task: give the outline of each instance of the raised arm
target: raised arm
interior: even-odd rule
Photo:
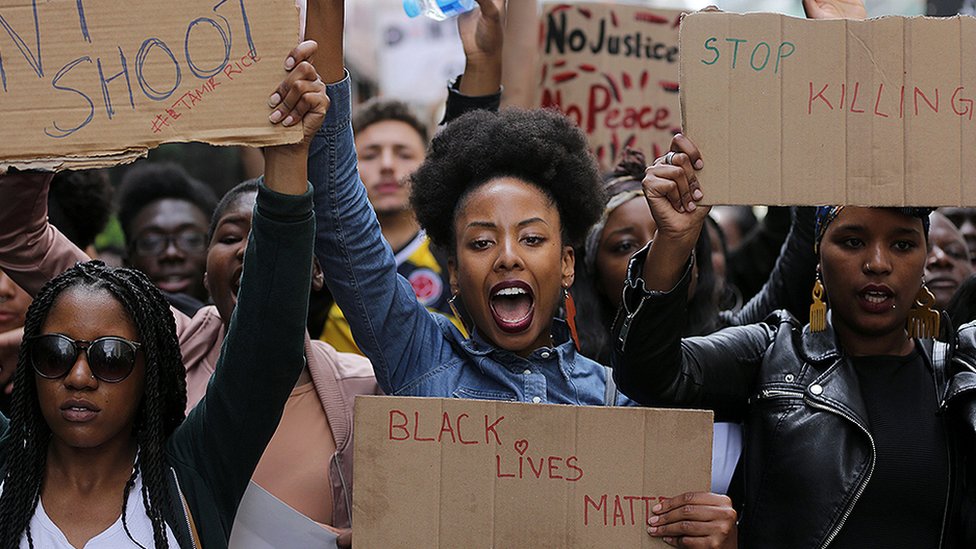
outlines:
[[[644,193],[658,228],[654,242],[634,256],[628,269],[621,312],[615,324],[614,355],[614,377],[622,392],[642,404],[711,408],[722,419],[742,419],[754,375],[775,332],[775,327],[762,324],[724,330],[706,337],[681,339],[682,327],[686,324],[688,291],[694,260],[692,253],[708,209],[695,203],[703,198],[703,192],[694,173],[703,166],[700,154],[692,142],[679,134],[672,142],[672,150],[648,169],[644,184]]]
[[[723,313],[723,320],[730,326],[750,324],[760,322],[776,309],[785,309],[796,318],[801,324],[805,324],[809,315],[809,303],[810,293],[815,277],[817,258],[813,251],[815,216],[816,209],[811,207],[793,207],[791,213],[791,227],[768,280],[759,292],[740,310],[734,313]]]
[[[47,201],[50,183],[54,174],[34,172],[17,172],[0,176],[0,268],[33,297],[45,283],[77,263],[91,259],[47,221]]]
[[[505,0],[478,0],[479,7],[458,17],[458,29],[465,56],[465,71],[449,88],[445,112],[441,124],[446,124],[466,113],[479,109],[497,111],[501,102],[505,9]]]
[[[390,248],[383,239],[379,224],[367,198],[364,186],[359,178],[350,117],[351,110],[349,80],[345,79],[327,86],[331,105],[324,124],[312,143],[309,160],[309,177],[315,188],[315,210],[317,230],[315,253],[323,268],[327,284],[338,305],[344,312],[357,343],[372,363],[379,385],[387,394],[393,394],[438,364],[436,359],[447,347],[444,336],[447,325],[442,326],[418,301],[410,284],[397,274],[395,260]],[[341,35],[340,17],[324,17],[329,33]],[[319,1],[320,7],[332,7],[341,10],[341,0]],[[325,32],[314,28],[310,5],[309,36]]]
[[[311,137],[321,124],[329,103],[321,81],[307,60],[315,51],[315,42],[299,44],[285,63],[289,75],[272,96],[270,121],[286,125],[303,124],[306,138],[298,144],[265,149],[266,175],[258,193],[237,302],[208,392],[170,441],[170,450],[179,458],[195,466],[212,490],[228,533],[239,503],[255,467],[277,427],[285,403],[305,363],[304,346],[314,238],[313,198],[306,179],[307,153]]]

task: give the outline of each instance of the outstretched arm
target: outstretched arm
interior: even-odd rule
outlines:
[[[357,343],[373,365],[379,385],[387,394],[396,394],[439,363],[436,357],[449,349],[442,326],[418,301],[410,283],[399,276],[392,251],[382,236],[381,230],[357,171],[357,162],[351,125],[350,81],[346,78],[327,87],[331,105],[324,124],[312,143],[309,159],[309,177],[315,189],[316,241],[316,256],[323,267],[326,282],[338,305],[345,314]],[[342,2],[338,0],[319,1],[323,9],[341,9]],[[341,17],[323,17],[332,34]],[[308,32],[311,37],[322,31],[314,29],[310,16]]]
[[[311,138],[324,118],[328,103],[322,82],[307,59],[315,52],[315,42],[301,43],[283,64],[289,75],[271,96],[270,123],[303,126],[305,139],[297,144],[265,149],[266,179],[259,189],[237,302],[211,383],[206,395],[171,439],[168,447],[173,457],[195,467],[211,489],[228,529],[255,467],[277,427],[287,399],[304,365],[305,322],[310,288],[314,229],[311,192],[305,176],[306,156]]]
[[[458,17],[458,29],[465,55],[465,72],[450,86],[444,117],[440,124],[447,124],[464,114],[478,109],[494,111],[498,110],[501,100],[505,10],[505,0],[478,0],[479,7]]]
[[[47,221],[47,201],[50,183],[54,174],[34,172],[17,172],[0,176],[0,268],[31,295],[35,295],[46,282],[79,262],[89,261],[89,257]]]

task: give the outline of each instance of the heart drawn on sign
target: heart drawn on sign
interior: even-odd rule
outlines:
[[[514,446],[516,450],[520,455],[524,455],[528,448],[528,440],[522,439],[515,441]]]

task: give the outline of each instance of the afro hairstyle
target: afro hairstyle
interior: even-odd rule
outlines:
[[[102,170],[83,170],[79,171],[64,171],[56,174],[51,182],[48,198],[48,213],[50,222],[56,227],[78,247],[84,249],[93,244],[98,234],[102,232],[109,221],[112,211],[113,188],[106,172]]]
[[[578,245],[585,237],[590,226],[599,220],[605,200],[599,169],[591,153],[584,133],[567,118],[554,110],[506,109],[498,112],[481,110],[468,113],[452,122],[433,139],[425,161],[412,176],[411,202],[419,222],[433,242],[451,255],[455,253],[454,221],[460,206],[469,193],[490,180],[501,177],[517,178],[536,186],[552,200],[560,215],[563,242],[568,245]]]
[[[207,185],[189,175],[182,167],[174,163],[165,163],[143,162],[132,166],[125,174],[120,186],[118,201],[118,218],[128,244],[133,239],[132,223],[141,210],[156,201],[166,199],[184,200],[194,205],[209,219],[217,203],[216,195]]]

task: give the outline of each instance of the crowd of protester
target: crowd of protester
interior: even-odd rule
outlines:
[[[263,150],[263,174],[217,194],[176,162],[141,162],[127,169],[115,194],[104,172],[10,172],[0,182],[0,548],[227,547],[239,506],[257,485],[352,546],[353,400],[358,395],[426,396],[594,406],[656,406],[710,409],[715,412],[711,491],[676,494],[653,507],[646,531],[675,547],[976,547],[976,229],[976,210],[839,206],[770,208],[760,220],[750,207],[708,208],[708,185],[696,176],[706,161],[689,135],[675,134],[667,154],[653,160],[629,148],[610,173],[601,174],[581,130],[556,111],[500,108],[505,0],[482,0],[458,21],[467,61],[465,72],[449,85],[445,117],[435,134],[403,102],[383,97],[352,108],[349,76],[343,67],[343,0],[309,2],[305,39],[282,61],[287,76],[269,95],[269,124],[303,127],[302,142]],[[114,211],[124,236],[124,267],[107,266],[92,245]],[[864,17],[861,2],[803,1],[809,18]]]

